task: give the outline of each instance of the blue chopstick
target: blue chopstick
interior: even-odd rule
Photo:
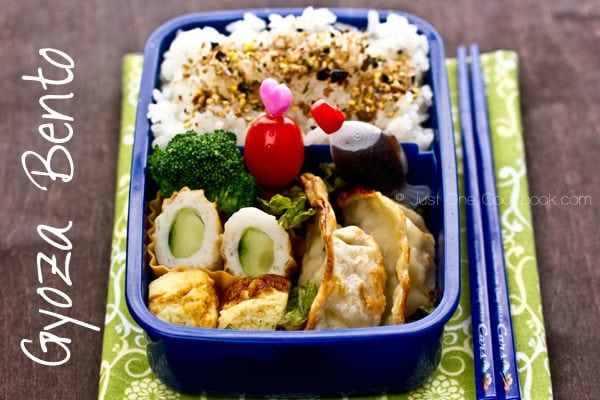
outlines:
[[[474,105],[476,154],[478,155],[479,184],[484,196],[482,200],[482,216],[485,228],[485,239],[486,261],[488,272],[488,291],[493,294],[491,303],[494,307],[491,312],[494,325],[495,353],[495,362],[497,369],[495,379],[502,384],[502,398],[509,399],[521,399],[518,375],[518,370],[510,310],[509,294],[506,275],[500,218],[498,207],[495,176],[495,172],[487,107],[486,91],[479,56],[479,47],[474,43],[470,47],[471,66],[472,96]]]
[[[462,138],[465,192],[466,199],[465,203],[466,211],[468,253],[469,259],[470,292],[475,371],[476,399],[496,399],[496,386],[493,372],[495,360],[493,354],[492,324],[489,301],[485,252],[485,240],[478,180],[478,173],[473,126],[473,117],[471,100],[470,81],[465,48],[461,46],[457,50],[458,102]]]

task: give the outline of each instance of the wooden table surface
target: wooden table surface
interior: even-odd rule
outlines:
[[[3,93],[0,97],[0,174],[4,191],[0,219],[0,251],[2,267],[0,385],[0,399],[96,399],[103,335],[90,327],[103,325],[110,253],[121,93],[121,65],[123,54],[142,50],[147,37],[160,24],[183,13],[233,8],[303,6],[299,1],[202,0],[196,1],[131,0],[124,2],[105,0],[36,2],[29,0],[0,0],[0,71]],[[394,1],[371,0],[367,7],[400,9],[427,19],[443,36],[447,55],[454,55],[457,44],[479,43],[482,52],[506,48],[517,52],[520,58],[521,104],[530,191],[533,196],[580,196],[578,203],[532,205],[541,286],[554,393],[557,399],[599,399],[600,390],[595,373],[599,370],[600,284],[598,225],[600,221],[600,112],[600,3],[596,0],[527,0],[495,1],[465,0]],[[40,330],[54,322],[51,339],[63,338],[70,359],[63,366],[44,366],[29,360],[19,345],[24,337],[37,341]],[[37,132],[45,113],[37,99],[48,93],[56,94],[52,104],[73,129],[72,137],[61,144],[52,143],[49,128],[42,128],[46,138]],[[73,82],[57,84],[68,77],[57,68],[44,70],[49,89],[45,93],[40,81],[22,80],[22,75],[39,76],[38,69],[47,65],[38,52],[46,47],[66,52],[75,63]],[[40,178],[48,187],[47,192],[34,186],[21,164],[21,154],[31,151],[42,158],[28,157],[30,171],[53,151],[52,171],[69,171],[69,157],[73,163],[73,177]],[[318,6],[360,7],[366,4],[357,0],[319,1]],[[56,139],[68,135],[67,126],[56,124]],[[47,314],[45,309],[71,318]],[[42,265],[39,283],[37,264]],[[50,269],[53,259],[58,271]],[[43,225],[56,228],[38,230]]]

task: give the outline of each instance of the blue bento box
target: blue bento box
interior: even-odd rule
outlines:
[[[249,331],[197,328],[172,325],[156,318],[147,307],[148,284],[154,277],[148,264],[144,230],[149,201],[156,197],[155,189],[147,172],[147,157],[151,149],[152,135],[147,114],[148,104],[152,102],[152,91],[159,86],[159,71],[162,58],[178,31],[209,25],[223,31],[228,23],[242,18],[247,10],[264,19],[271,13],[299,15],[303,9],[256,9],[192,14],[179,17],[164,24],[151,35],[145,48],[144,63],[135,130],[129,202],[125,297],[132,316],[146,333],[148,361],[155,375],[168,386],[184,392],[223,395],[274,396],[295,396],[359,395],[403,392],[423,384],[439,365],[442,352],[442,337],[445,324],[452,316],[458,304],[460,288],[460,239],[456,159],[443,44],[437,32],[426,22],[412,15],[397,11],[377,10],[381,18],[392,12],[406,17],[427,37],[430,47],[430,68],[426,81],[432,88],[434,100],[427,125],[435,131],[435,138],[431,151],[420,152],[416,146],[403,145],[410,165],[409,182],[428,184],[433,190],[426,223],[436,239],[437,286],[441,294],[438,306],[431,314],[417,321],[401,325],[351,329],[315,331]],[[362,28],[366,26],[368,9],[338,9],[332,8],[339,22]],[[329,153],[321,146],[308,146],[306,160],[328,161]]]

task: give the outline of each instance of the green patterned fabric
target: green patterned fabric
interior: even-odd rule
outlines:
[[[526,168],[519,107],[518,56],[512,51],[496,51],[480,55],[488,94],[489,113],[496,171],[498,203],[500,209],[515,339],[518,353],[519,375],[523,399],[549,399],[553,397],[543,318],[531,215],[531,199],[528,192]],[[102,357],[99,385],[99,399],[129,399],[133,400],[166,399],[199,399],[205,397],[182,394],[167,387],[154,376],[149,367],[146,357],[143,331],[135,324],[128,312],[124,297],[126,227],[130,163],[138,90],[143,60],[141,55],[128,55],[124,58],[123,99],[116,191],[114,228]],[[473,399],[475,393],[466,243],[463,239],[462,280],[462,293],[458,309],[446,327],[443,340],[443,351],[440,366],[424,385],[408,393],[381,395],[376,399]],[[459,170],[462,162],[456,92],[456,62],[451,59],[447,63],[452,99]],[[466,236],[463,211],[462,236]]]

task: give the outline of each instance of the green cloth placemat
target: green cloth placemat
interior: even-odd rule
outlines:
[[[480,55],[488,94],[489,113],[496,170],[498,202],[500,209],[511,306],[518,360],[521,391],[524,399],[552,399],[552,391],[534,243],[520,115],[518,77],[518,56],[512,51],[497,51]],[[127,309],[124,296],[126,229],[129,175],[137,99],[143,59],[136,54],[124,57],[123,96],[113,238],[102,356],[99,385],[99,399],[199,399],[205,396],[192,396],[172,390],[157,379],[148,366],[143,331],[132,319]],[[457,311],[446,327],[443,339],[442,359],[438,369],[423,386],[408,393],[382,395],[372,399],[472,399],[475,393],[465,226],[463,213],[462,295]],[[456,92],[456,60],[450,59],[447,63],[452,100],[459,169],[462,178],[460,139]]]

